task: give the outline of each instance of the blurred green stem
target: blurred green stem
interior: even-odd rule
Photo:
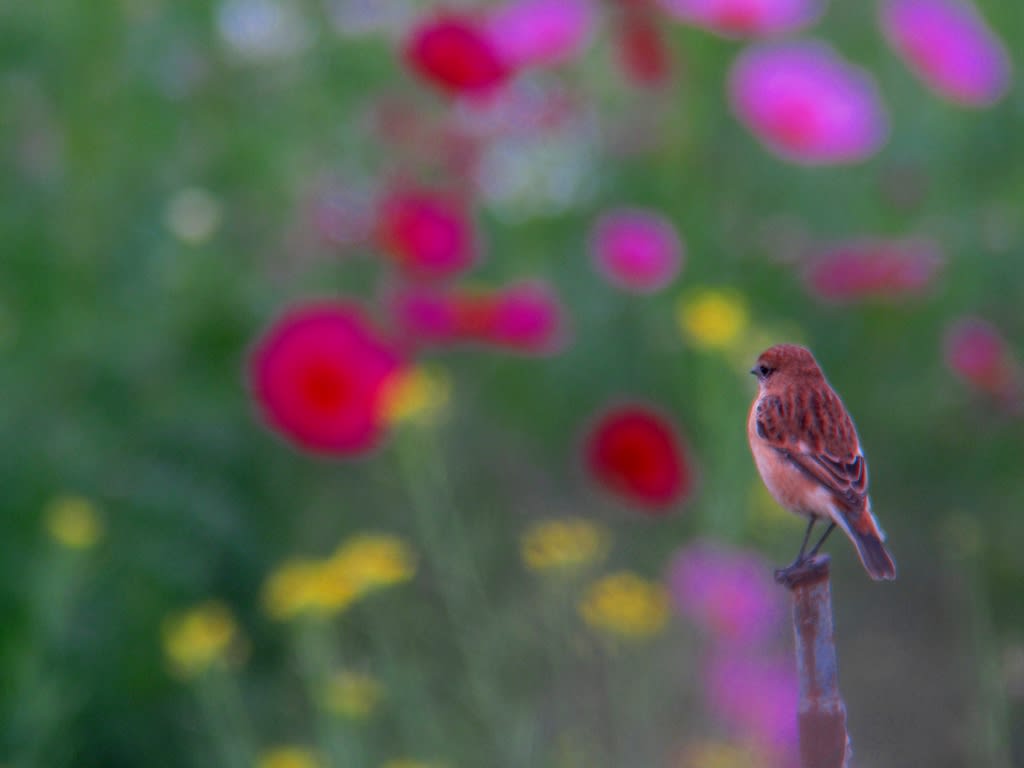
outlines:
[[[978,564],[965,560],[962,570],[965,576],[967,590],[966,611],[969,616],[970,642],[974,650],[974,658],[978,660],[978,706],[976,710],[976,733],[980,734],[974,764],[991,766],[991,768],[1011,768],[1010,747],[1010,717],[1000,667],[999,655],[992,625],[986,591],[981,583]]]
[[[216,662],[197,679],[195,687],[204,718],[215,740],[215,744],[226,768],[251,768],[255,764],[256,752],[255,741],[236,678],[223,662]]]
[[[500,701],[492,687],[487,658],[479,643],[473,643],[474,628],[480,628],[486,613],[486,602],[480,573],[474,561],[464,522],[453,501],[444,464],[432,430],[412,426],[399,430],[394,442],[402,475],[414,509],[417,526],[425,546],[429,563],[436,576],[440,593],[465,665],[465,675],[470,694],[493,743],[493,754],[507,764],[515,764],[504,752]],[[476,635],[481,638],[485,634],[477,631]]]
[[[318,616],[301,619],[296,625],[297,655],[308,699],[315,712],[317,739],[321,752],[327,757],[329,765],[355,768],[365,764],[366,759],[357,734],[354,729],[345,727],[326,707],[325,686],[332,676],[340,667],[335,654],[330,622]]]

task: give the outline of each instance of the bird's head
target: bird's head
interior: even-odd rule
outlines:
[[[781,344],[769,348],[760,355],[751,373],[756,376],[761,387],[768,388],[778,382],[800,378],[822,378],[822,372],[810,351],[801,346],[790,344]]]

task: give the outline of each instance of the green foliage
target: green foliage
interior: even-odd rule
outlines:
[[[986,316],[1024,354],[1024,166],[1021,86],[990,111],[969,111],[939,103],[902,69],[875,31],[871,7],[836,3],[817,32],[876,73],[891,111],[893,133],[884,151],[863,165],[823,170],[786,165],[764,151],[729,115],[722,80],[738,45],[678,27],[670,41],[686,68],[657,107],[657,138],[645,153],[600,155],[592,200],[532,219],[485,208],[480,219],[488,254],[473,278],[489,283],[541,274],[556,285],[572,319],[573,345],[551,359],[517,358],[472,348],[432,354],[455,381],[449,416],[413,454],[437,465],[400,474],[401,434],[371,456],[343,463],[301,455],[258,423],[242,373],[249,343],[288,301],[306,295],[379,296],[381,269],[373,252],[337,254],[310,231],[309,196],[324,177],[365,182],[397,171],[368,118],[378,99],[405,94],[429,113],[441,105],[400,70],[391,45],[378,38],[350,39],[334,34],[320,3],[297,4],[312,30],[309,46],[291,58],[240,61],[217,34],[215,7],[154,1],[77,3],[52,1],[0,9],[1,146],[0,265],[0,612],[0,763],[16,766],[221,765],[217,734],[245,738],[237,727],[207,719],[193,687],[170,674],[160,644],[165,617],[214,596],[232,607],[246,644],[244,663],[225,672],[246,718],[257,750],[284,742],[325,743],[301,664],[311,653],[294,626],[270,621],[261,608],[261,590],[270,570],[289,557],[325,557],[343,537],[365,529],[399,533],[424,554],[416,581],[355,607],[320,637],[347,663],[370,668],[387,690],[380,716],[341,740],[364,751],[337,764],[370,765],[405,753],[458,765],[659,765],[688,738],[701,735],[693,632],[678,624],[643,649],[611,652],[585,630],[572,599],[550,594],[519,562],[519,537],[530,519],[567,512],[602,519],[615,531],[609,565],[659,579],[674,548],[707,533],[787,562],[800,537],[799,521],[752,522],[756,476],[743,433],[753,386],[734,359],[690,345],[676,329],[676,300],[705,285],[735,290],[765,333],[795,334],[812,348],[854,415],[871,464],[874,505],[901,570],[893,586],[868,583],[846,542],[832,541],[841,674],[856,751],[874,766],[992,764],[1022,758],[1020,682],[1006,677],[1024,636],[1022,423],[970,392],[942,364],[942,336],[948,323],[966,312]],[[581,431],[597,408],[623,395],[658,403],[682,429],[700,468],[699,491],[675,516],[643,520],[591,486],[576,457]],[[935,292],[907,302],[828,306],[806,295],[793,268],[778,259],[779,244],[864,235],[930,235],[948,258]],[[588,263],[586,231],[598,210],[621,204],[659,208],[677,224],[687,243],[686,269],[669,291],[649,298],[627,297],[604,284]],[[615,83],[602,44],[563,76],[611,131],[613,113],[647,108]],[[69,492],[95,501],[105,534],[91,551],[66,551],[46,536],[46,503]],[[190,244],[167,227],[168,206],[185,187],[212,194],[221,218],[211,237]],[[1006,41],[1024,37],[1020,12],[986,4]],[[424,482],[433,509],[419,509],[409,487]]]

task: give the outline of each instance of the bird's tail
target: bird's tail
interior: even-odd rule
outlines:
[[[856,547],[864,567],[873,580],[894,580],[896,576],[896,566],[884,543],[885,536],[879,527],[870,509],[870,502],[866,500],[864,504],[857,510],[843,509],[834,519],[844,530]]]
[[[851,530],[851,538],[856,546],[861,561],[871,578],[877,581],[882,580],[893,580],[896,576],[896,566],[877,531],[861,531]]]

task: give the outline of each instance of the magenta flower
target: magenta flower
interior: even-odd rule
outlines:
[[[465,340],[465,335],[461,323],[457,303],[453,296],[448,292],[422,286],[407,286],[393,292],[388,298],[387,304],[394,323],[403,336],[419,344],[434,345],[445,345]]]
[[[742,643],[751,645],[764,642],[779,634],[784,612],[778,593],[778,588],[770,577],[771,567],[756,553],[730,549],[708,541],[698,541],[681,549],[672,560],[666,577],[675,603],[681,613],[714,637],[716,642]]]
[[[752,37],[772,35],[793,31],[815,21],[821,10],[821,0],[659,0],[660,5],[668,13],[683,22],[703,28],[726,37]]]
[[[252,393],[263,417],[269,425],[299,447],[315,452],[343,456],[364,452],[374,447],[382,433],[381,393],[387,379],[401,370],[404,364],[400,355],[370,324],[359,307],[345,302],[321,301],[294,306],[277,319],[256,343],[250,355],[248,373]]]
[[[422,278],[444,278],[453,276],[469,268],[476,259],[475,235],[471,218],[462,205],[455,200],[437,193],[418,189],[397,190],[385,197],[378,208],[376,232],[379,247],[391,256],[407,275]]]
[[[826,300],[838,303],[851,302],[874,298],[899,299],[922,294],[931,286],[944,261],[938,243],[922,239],[888,240],[880,239],[863,239],[829,246],[813,256],[804,273],[806,285],[812,293]]]
[[[845,61],[829,46],[819,41],[756,45],[743,52],[732,67],[729,84],[732,107],[736,115],[767,148],[788,161],[810,165],[824,165],[856,162],[865,159],[879,150],[887,138],[888,118],[874,81],[866,71]]]
[[[591,234],[591,253],[597,269],[612,283],[628,291],[639,293],[650,293],[665,287],[679,272],[683,257],[683,244],[671,223],[658,213],[637,209],[619,209],[604,214],[596,221]]]
[[[540,281],[531,281],[509,286],[492,297],[490,307],[484,306],[481,314],[479,304],[468,313],[470,317],[486,319],[479,331],[479,339],[487,343],[513,351],[536,355],[552,354],[565,345],[567,337],[561,305],[556,295],[548,285]]]
[[[881,24],[886,37],[892,47],[919,79],[938,95],[960,105],[971,107],[986,107],[999,100],[1008,90],[1011,77],[1011,62],[1005,46],[973,6],[960,0],[884,0],[881,6]]]
[[[556,65],[572,59],[582,53],[591,40],[595,23],[595,10],[592,0],[510,0],[497,8],[490,14],[488,26],[490,36],[506,62],[515,67]]]
[[[799,691],[796,672],[788,661],[731,653],[712,657],[705,667],[705,690],[710,711],[739,739],[750,743],[777,759],[795,754],[799,740],[797,715]]]
[[[407,337],[421,344],[441,345],[462,342],[473,342],[531,355],[546,355],[558,351],[566,341],[564,313],[556,295],[545,283],[534,281],[514,284],[499,290],[472,290],[461,288],[444,290],[421,287],[409,287],[396,291],[391,297],[389,304],[396,325]]]
[[[959,377],[972,387],[995,398],[1011,403],[1019,397],[1021,384],[1017,359],[996,327],[979,317],[963,317],[952,324],[947,330],[945,337],[945,358],[947,366]]]
[[[416,74],[447,93],[477,95],[491,92],[503,84],[511,75],[511,71],[482,23],[470,15],[449,13],[424,19],[412,31],[405,43],[404,52],[405,62]]]

